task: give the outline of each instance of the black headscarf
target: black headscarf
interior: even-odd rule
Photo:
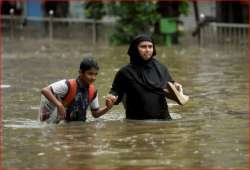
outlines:
[[[143,35],[139,35],[134,38],[131,43],[128,50],[128,54],[130,57],[130,63],[134,65],[141,65],[145,64],[151,60],[152,60],[153,56],[157,55],[156,54],[155,45],[153,41],[149,36],[142,34]],[[151,59],[147,60],[147,61],[142,58],[139,53],[138,48],[139,43],[143,41],[148,41],[152,43],[153,45],[153,53]]]
[[[153,41],[148,35],[143,35],[143,34],[135,37],[132,41],[130,45],[128,50],[128,54],[130,57],[130,66],[128,69],[130,75],[139,83],[151,91],[158,93],[163,93],[162,88],[164,88],[166,85],[168,81],[173,81],[165,66],[158,62],[154,57],[156,54],[155,45]],[[152,43],[153,45],[153,52],[152,56],[149,60],[145,60],[141,57],[139,53],[138,48],[139,43],[144,41],[148,41]]]

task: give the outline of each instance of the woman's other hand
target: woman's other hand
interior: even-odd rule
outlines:
[[[176,88],[179,92],[180,92],[184,91],[182,89],[182,85],[177,82],[174,83],[174,84]]]

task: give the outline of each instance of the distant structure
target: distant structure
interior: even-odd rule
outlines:
[[[248,9],[249,7],[249,2],[247,1],[215,1],[207,2],[197,1],[197,10],[196,12],[194,6],[193,1],[189,3],[190,8],[188,16],[180,16],[180,20],[182,20],[183,21],[185,30],[189,31],[189,32],[194,30],[198,28],[197,27],[201,26],[210,22],[233,23],[248,23],[249,13]],[[195,15],[195,11],[199,17],[197,21],[196,22]]]
[[[231,23],[249,23],[249,1],[220,1],[216,2],[216,16],[218,20],[218,22]]]

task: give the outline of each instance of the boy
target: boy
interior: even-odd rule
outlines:
[[[88,106],[90,105],[92,115],[96,118],[101,116],[111,109],[113,105],[112,101],[106,100],[106,106],[100,108],[98,100],[98,95],[95,89],[93,84],[96,79],[98,73],[99,67],[96,61],[91,58],[86,58],[82,60],[80,66],[79,75],[76,79],[66,80],[62,80],[55,82],[41,90],[42,95],[40,108],[39,113],[40,121],[52,122],[57,123],[61,120],[72,121],[86,121],[86,115]]]

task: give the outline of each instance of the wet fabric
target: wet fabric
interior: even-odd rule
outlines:
[[[164,93],[162,90],[166,85],[168,81],[173,81],[166,67],[157,61],[154,57],[156,54],[155,46],[153,41],[149,36],[145,35],[139,35],[132,41],[128,50],[128,54],[130,57],[130,67],[126,68],[128,69],[128,73],[140,84],[147,88],[151,91],[153,91],[157,93]],[[153,53],[151,59],[147,60],[143,60],[138,51],[138,46],[141,41],[148,41],[152,43],[153,45]]]
[[[126,107],[126,118],[131,119],[170,119],[167,103],[165,98],[165,94],[162,88],[165,87],[168,81],[173,81],[166,67],[154,58],[156,53],[153,41],[151,38],[145,35],[140,35],[135,38],[131,43],[128,52],[129,57],[130,55],[130,63],[122,68],[118,71],[113,82],[112,87],[110,93],[114,95],[118,96],[117,104],[121,101],[125,94],[126,98],[124,102]],[[139,43],[143,41],[149,41],[153,43],[154,52],[153,53],[152,58],[146,61],[139,55],[138,48]]]
[[[77,84],[78,86],[76,95],[72,103],[67,109],[66,112],[66,120],[69,121],[85,121],[86,119],[86,114],[88,106],[88,88],[87,86],[82,84],[78,77],[77,82]]]
[[[67,107],[65,108],[66,110],[66,118],[64,118],[68,121],[85,121],[86,119],[86,114],[88,106],[90,104],[91,111],[92,110],[96,110],[99,108],[98,95],[96,90],[93,101],[91,103],[88,103],[88,88],[87,86],[82,84],[78,77],[77,82],[78,86],[77,93],[74,99],[71,104]],[[41,121],[45,121],[49,123],[57,123],[60,121],[58,116],[57,113],[57,109],[55,105],[47,100],[47,98],[42,95],[40,104],[39,115]],[[57,99],[61,101],[67,96],[68,90],[67,80],[61,80],[59,81],[54,83],[50,85],[54,95],[58,98]]]

